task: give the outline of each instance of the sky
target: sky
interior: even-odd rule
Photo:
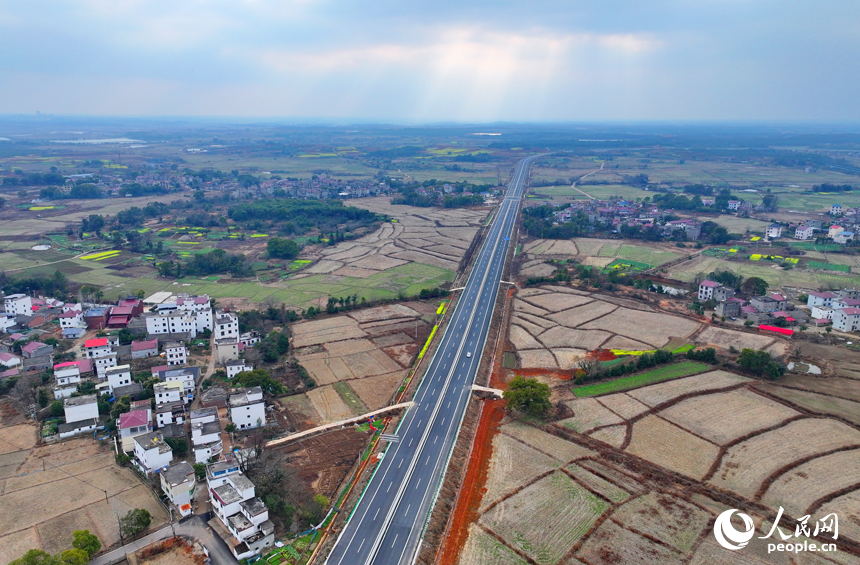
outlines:
[[[256,117],[365,120],[391,122],[596,121],[860,121],[860,3],[855,0],[586,0],[430,0],[26,0],[0,0],[0,114],[34,113],[78,115]]]

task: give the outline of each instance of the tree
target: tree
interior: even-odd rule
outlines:
[[[196,463],[192,465],[195,473],[195,477],[197,481],[202,481],[206,479],[206,463]]]
[[[150,513],[145,509],[136,508],[128,512],[124,517],[120,519],[120,530],[123,538],[132,537],[149,527],[152,518]]]
[[[225,426],[225,430],[229,433],[234,433],[238,430],[237,426],[233,423],[231,422]]]
[[[762,295],[766,293],[770,285],[764,280],[758,277],[751,277],[745,280],[741,288],[743,292],[752,295]]]
[[[188,449],[188,445],[186,440],[182,438],[176,438],[170,437],[165,439],[165,441],[171,448],[176,455],[181,456],[187,453]]]
[[[520,376],[516,376],[509,384],[508,390],[504,391],[503,397],[507,402],[507,408],[513,410],[525,412],[532,415],[539,416],[543,415],[551,408],[550,397],[551,393],[548,385],[539,382],[535,379],[526,379]]]
[[[62,417],[64,414],[64,406],[62,401],[57,400],[51,403],[50,410],[50,415],[53,417]]]
[[[775,379],[784,373],[784,368],[775,362],[767,351],[758,351],[748,348],[744,348],[741,352],[737,359],[739,366],[746,371],[757,376],[766,376],[771,379]]]
[[[257,369],[250,371],[243,371],[234,377],[233,381],[234,387],[249,387],[260,386],[265,393],[276,395],[285,393],[285,388],[281,383],[271,378],[270,374],[266,371],[261,369]]]
[[[85,550],[73,548],[75,549],[64,550],[58,557],[59,561],[65,565],[87,565],[90,559],[89,555]]]
[[[62,565],[62,562],[57,558],[41,550],[31,549],[25,555],[20,558],[10,561],[8,565]]]
[[[270,257],[274,258],[293,259],[299,254],[299,246],[294,240],[286,238],[281,238],[273,237],[268,240],[267,245],[267,251]]]

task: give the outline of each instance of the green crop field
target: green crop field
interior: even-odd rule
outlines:
[[[854,287],[860,285],[860,275],[852,274],[838,274],[828,271],[810,271],[799,268],[785,270],[771,262],[728,261],[715,257],[705,257],[691,265],[685,262],[669,269],[669,277],[690,283],[699,274],[704,275],[717,270],[725,270],[733,272],[747,278],[755,276],[764,279],[773,288],[788,286],[807,289],[834,288]]]
[[[674,260],[680,256],[674,253],[640,245],[623,243],[619,240],[609,240],[598,251],[597,256],[604,257],[612,257],[646,264],[652,267]]]
[[[639,374],[611,381],[573,388],[573,393],[578,397],[588,397],[623,391],[642,386],[652,384],[671,379],[687,376],[708,370],[710,366],[704,363],[688,361],[669,365]]]
[[[209,277],[191,277],[175,280],[158,277],[154,270],[149,275],[132,277],[120,276],[120,272],[106,268],[103,262],[70,260],[56,265],[68,265],[65,271],[73,282],[101,286],[107,299],[123,296],[140,289],[149,294],[161,291],[184,292],[195,294],[208,294],[216,298],[242,297],[254,302],[261,302],[269,297],[288,306],[303,308],[311,306],[324,307],[328,296],[340,297],[355,294],[368,300],[396,298],[401,292],[408,296],[416,295],[423,289],[433,288],[453,280],[455,275],[453,271],[418,263],[412,263],[392,268],[366,278],[338,277],[319,275],[283,280],[273,279],[271,284],[262,284],[252,281],[220,282],[223,278],[216,282]],[[23,276],[38,273],[52,274],[57,267],[52,264],[27,269],[15,274]]]
[[[813,269],[819,269],[849,273],[851,272],[850,266],[846,265],[833,264],[821,262],[813,261],[809,261],[808,266]]]
[[[717,218],[712,220],[724,227],[731,233],[737,233],[744,234],[748,231],[764,234],[769,222],[764,221],[751,218],[742,218],[730,215],[719,215]]]

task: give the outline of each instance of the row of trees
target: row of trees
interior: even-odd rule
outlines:
[[[41,550],[31,549],[22,557],[10,561],[8,565],[86,565],[90,560],[101,548],[101,543],[98,537],[87,530],[74,530],[73,535],[72,548],[64,551],[55,556]]]

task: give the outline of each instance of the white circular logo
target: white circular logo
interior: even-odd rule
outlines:
[[[714,525],[714,534],[717,541],[722,547],[731,550],[737,550],[746,546],[749,541],[754,535],[754,524],[751,517],[742,513],[735,509],[731,509],[725,511],[718,516]],[[735,529],[731,522],[731,517],[736,511],[742,520],[746,529],[742,532]]]

